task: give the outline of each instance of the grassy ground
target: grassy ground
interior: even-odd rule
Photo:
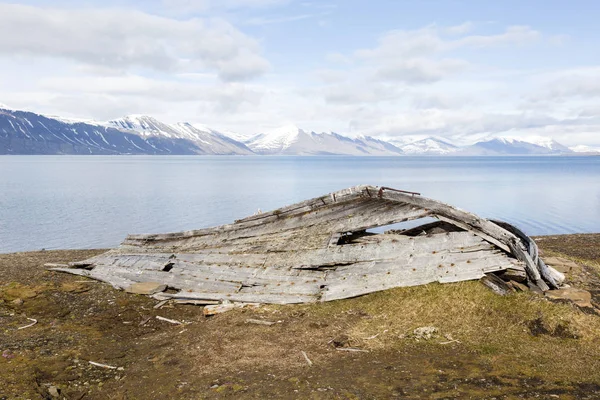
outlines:
[[[205,319],[199,306],[166,306],[154,310],[155,300],[118,291],[106,285],[69,275],[44,271],[43,263],[81,260],[102,251],[49,251],[0,255],[0,398],[50,398],[54,388],[66,399],[262,398],[357,399],[393,398],[436,399],[461,398],[559,398],[563,399],[600,398],[600,316],[565,303],[552,303],[532,293],[521,293],[499,298],[478,282],[400,288],[353,299],[313,305],[275,306],[239,310]],[[582,266],[568,279],[594,292],[596,302],[599,294],[600,234],[560,236],[537,238],[546,254],[566,256]],[[428,325],[437,329],[430,339],[416,338],[412,331]],[[249,324],[248,318],[277,322],[271,326]],[[158,320],[156,315],[186,322],[183,326]],[[108,369],[92,366],[89,360],[122,368]],[[30,323],[29,317],[39,321],[27,329],[17,329]],[[310,366],[302,352],[313,362]]]

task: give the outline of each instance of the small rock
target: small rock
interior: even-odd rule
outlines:
[[[340,335],[332,340],[332,344],[337,348],[346,347],[349,345],[349,337],[345,335]]]
[[[567,300],[571,301],[580,307],[587,307],[592,308],[591,299],[591,293],[585,290],[570,287],[556,290],[550,290],[545,293],[546,297],[552,300]]]
[[[167,286],[163,284],[155,282],[142,282],[140,283],[135,283],[126,288],[126,292],[136,294],[146,295],[150,295],[161,292],[165,291],[167,288]]]
[[[15,357],[15,356],[10,350],[6,350],[2,352],[2,357],[8,359],[16,358]]]
[[[48,394],[49,392],[50,396],[57,398],[60,397],[60,393],[59,389],[55,386],[50,386],[48,389]]]
[[[413,335],[416,340],[425,339],[423,340],[428,340],[432,338],[438,334],[438,328],[431,326],[427,326],[425,327],[421,327],[417,328],[413,331]]]
[[[24,304],[24,301],[20,298],[18,298],[14,300],[10,303],[17,306],[20,306]]]

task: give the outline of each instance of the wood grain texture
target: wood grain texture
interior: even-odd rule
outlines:
[[[90,259],[52,269],[78,274],[106,282],[121,289],[140,282],[159,282],[177,291],[173,293],[161,293],[160,297],[200,302],[229,301],[252,303],[296,303],[337,300],[396,287],[479,279],[492,271],[527,271],[528,283],[546,291],[549,279],[534,242],[520,231],[502,223],[489,221],[435,200],[372,186],[357,186],[217,227],[176,233],[143,235],[129,235],[120,247]],[[428,223],[414,229],[386,234],[372,234],[365,230],[426,217],[434,217],[444,222],[436,224]]]

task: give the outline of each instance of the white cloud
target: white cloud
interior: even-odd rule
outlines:
[[[51,93],[64,93],[59,98],[66,101],[80,97],[80,101],[89,102],[94,101],[104,103],[109,99],[123,98],[126,104],[132,104],[134,100],[144,104],[151,109],[157,109],[156,103],[174,104],[176,108],[181,103],[204,103],[204,106],[215,112],[237,112],[245,104],[252,104],[254,108],[259,106],[264,90],[258,86],[239,83],[226,83],[210,84],[187,81],[159,80],[135,75],[125,75],[121,76],[97,77],[82,76],[76,77],[71,76],[41,79],[39,87]],[[139,113],[139,109],[131,110],[124,106],[119,113]],[[119,115],[110,115],[112,111],[101,113],[104,118],[112,118]],[[86,100],[84,96],[92,96],[92,100]],[[71,106],[78,108],[75,104],[67,103]],[[140,111],[145,114],[151,111]]]
[[[323,88],[320,91],[328,103],[339,104],[354,104],[375,103],[388,101],[397,99],[404,90],[395,86],[382,83],[374,83],[358,85],[354,82],[346,82],[346,83],[330,85]]]
[[[296,15],[273,17],[256,17],[248,19],[244,24],[251,25],[264,25],[277,24],[291,22],[299,21],[312,18],[316,16],[312,14],[300,14]]]
[[[455,57],[448,57],[444,55],[460,49],[491,47],[506,45],[528,44],[540,38],[542,34],[526,26],[510,26],[503,33],[490,35],[472,35],[448,38],[447,33],[455,35],[468,32],[472,26],[469,22],[465,24],[448,28],[442,28],[432,25],[416,30],[395,30],[382,35],[376,47],[357,50],[353,54],[355,61],[372,66],[376,69],[375,79],[392,80],[416,84],[434,82],[467,68],[470,63],[466,60]]]
[[[562,101],[574,98],[593,98],[600,97],[600,67],[587,67],[560,71],[556,73],[547,74],[547,76],[542,78],[543,82],[542,87],[539,92],[529,98],[535,101]]]
[[[261,8],[286,4],[292,0],[163,0],[164,5],[169,8],[175,8],[182,11],[191,12],[195,11],[200,12],[209,11],[215,9],[226,9],[249,8]]]
[[[455,41],[451,41],[447,43],[448,49],[463,47],[474,47],[479,48],[495,46],[510,45],[522,45],[531,43],[541,39],[541,33],[527,26],[509,26],[504,33],[493,35],[474,35],[461,38]]]
[[[43,8],[13,4],[0,4],[0,54],[8,56],[47,57],[67,59],[99,68],[122,69],[141,67],[164,71],[200,71],[206,69],[215,70],[224,81],[241,80],[255,77],[267,71],[270,63],[260,55],[260,47],[257,41],[247,36],[223,20],[195,19],[184,21],[156,16],[133,10],[117,9],[65,9]]]
[[[438,52],[444,49],[445,44],[443,39],[439,35],[435,27],[431,26],[420,29],[410,31],[400,30],[391,31],[380,37],[377,47],[357,50],[354,54],[356,58],[367,60],[383,60],[409,58],[427,56]]]
[[[376,79],[412,83],[426,83],[438,81],[451,74],[465,70],[470,64],[463,60],[446,58],[438,60],[434,60],[425,58],[412,58],[405,60],[399,60],[387,63],[378,69],[376,73]]]
[[[469,32],[474,29],[474,25],[472,22],[468,21],[459,25],[451,26],[444,29],[444,32],[451,35],[458,35],[465,34]]]

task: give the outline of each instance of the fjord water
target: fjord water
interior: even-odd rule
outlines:
[[[181,156],[0,156],[0,252],[8,252],[47,249],[105,248],[117,246],[128,233],[158,233],[195,229],[228,223],[254,213],[259,209],[264,211],[359,184],[383,185],[421,193],[425,196],[444,201],[488,218],[501,219],[515,224],[531,235],[600,232],[600,157],[353,157]]]

